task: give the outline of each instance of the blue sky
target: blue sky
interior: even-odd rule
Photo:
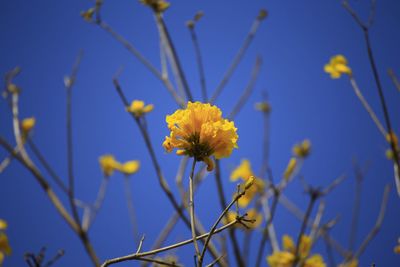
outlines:
[[[252,106],[261,99],[262,91],[267,91],[272,106],[270,141],[270,164],[276,178],[282,173],[290,157],[292,145],[307,137],[312,141],[313,149],[300,174],[312,185],[325,186],[344,172],[349,178],[326,199],[325,222],[339,214],[341,219],[332,232],[333,236],[346,247],[348,242],[355,184],[351,160],[356,159],[362,164],[371,163],[363,183],[360,222],[357,241],[358,246],[373,226],[378,213],[384,185],[389,184],[394,187],[392,165],[385,157],[386,143],[354,94],[346,77],[332,81],[322,69],[331,56],[340,53],[346,56],[363,93],[382,121],[382,113],[361,31],[338,1],[173,1],[170,9],[164,15],[194,96],[199,100],[201,96],[194,51],[185,22],[201,9],[206,14],[196,27],[203,55],[209,95],[217,85],[243,40],[260,8],[266,8],[270,14],[261,26],[247,54],[216,103],[227,116],[248,82],[256,58],[259,54],[264,61],[253,94],[235,120],[239,136],[239,149],[221,163],[226,196],[235,191],[235,185],[228,180],[229,172],[244,158],[249,158],[256,171],[261,164],[262,117]],[[76,187],[77,197],[85,201],[93,201],[102,177],[97,158],[104,153],[111,153],[121,160],[139,159],[142,163],[139,173],[131,178],[131,184],[140,233],[147,234],[143,249],[149,249],[173,210],[158,185],[153,167],[137,127],[125,111],[112,85],[112,77],[120,67],[124,67],[120,82],[129,100],[141,99],[156,106],[147,119],[151,138],[163,170],[173,190],[177,193],[174,178],[180,157],[164,152],[161,145],[167,131],[164,117],[178,108],[161,83],[122,46],[99,28],[83,21],[79,13],[93,5],[91,1],[5,1],[0,1],[0,71],[2,75],[17,65],[23,70],[15,82],[22,88],[20,107],[21,117],[34,116],[38,119],[33,138],[59,175],[66,178],[65,91],[62,78],[69,73],[80,48],[85,52],[73,92],[73,110]],[[43,244],[48,247],[49,256],[61,248],[67,252],[57,266],[91,266],[80,242],[53,208],[31,175],[15,161],[0,177],[0,216],[9,222],[8,235],[14,252],[5,262],[5,266],[24,266],[23,256],[26,251],[38,251]],[[385,72],[390,67],[400,76],[399,46],[400,5],[397,0],[378,1],[375,22],[371,30],[372,43],[395,131],[399,131],[400,114],[398,110],[400,96]],[[111,180],[104,204],[90,232],[93,244],[101,260],[135,251],[123,190],[123,176],[115,175]],[[151,12],[137,1],[105,1],[102,18],[135,45],[155,66],[160,67],[158,35]],[[380,266],[399,266],[400,257],[392,252],[399,235],[399,196],[392,190],[385,219],[381,231],[362,256],[360,266],[367,266],[373,262]],[[209,174],[196,196],[198,214],[205,226],[210,227],[220,213],[213,174]],[[296,236],[301,224],[280,205],[274,224],[279,237],[286,233]],[[2,99],[0,106],[1,135],[12,141],[12,124],[8,104]],[[306,209],[307,199],[299,181],[294,181],[285,193],[302,208]],[[168,244],[190,237],[188,229],[180,222],[168,240]],[[350,1],[363,19],[368,17],[369,1]],[[182,263],[191,265],[193,246],[176,251]],[[324,244],[318,243],[313,251],[325,255]],[[0,150],[1,159],[6,156],[5,150]],[[255,242],[259,240],[259,233],[254,235]],[[252,262],[256,252],[252,249]]]

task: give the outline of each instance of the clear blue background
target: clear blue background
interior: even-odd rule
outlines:
[[[235,120],[240,138],[239,147],[222,165],[224,185],[228,196],[236,187],[228,178],[229,173],[241,158],[249,158],[255,170],[259,170],[261,161],[262,116],[254,110],[253,104],[261,99],[261,92],[266,89],[273,108],[271,120],[271,164],[275,176],[279,176],[286,166],[293,144],[307,137],[313,142],[313,152],[301,171],[307,181],[315,185],[325,186],[342,173],[348,173],[348,179],[326,199],[327,206],[324,222],[341,213],[341,220],[332,233],[345,247],[348,243],[355,182],[351,162],[356,157],[360,163],[372,163],[364,181],[360,222],[357,241],[358,246],[374,224],[379,210],[384,185],[388,183],[394,186],[391,162],[385,158],[386,143],[355,96],[347,79],[332,80],[323,71],[323,66],[331,56],[340,53],[345,55],[364,94],[381,119],[383,119],[361,31],[338,1],[258,1],[173,1],[165,17],[193,92],[198,100],[201,96],[193,46],[184,23],[200,9],[206,13],[197,28],[203,54],[209,95],[213,91],[236,52],[260,8],[267,8],[270,14],[261,27],[247,55],[217,102],[225,114],[229,113],[247,83],[256,55],[262,55],[263,65],[255,90],[246,106]],[[2,75],[17,65],[23,70],[15,82],[23,88],[20,104],[22,117],[33,116],[37,118],[34,140],[60,175],[66,177],[65,96],[62,77],[69,73],[78,51],[83,48],[84,56],[73,93],[73,110],[76,186],[76,194],[81,200],[94,201],[101,178],[97,157],[110,152],[121,160],[139,159],[142,163],[140,171],[131,181],[140,232],[147,234],[143,250],[149,249],[173,210],[159,186],[147,151],[136,126],[126,113],[112,85],[111,78],[120,66],[125,67],[120,81],[129,99],[141,99],[155,105],[155,110],[148,117],[151,138],[168,181],[175,192],[174,178],[179,158],[164,152],[160,144],[168,133],[164,119],[178,107],[159,81],[116,41],[97,27],[84,22],[79,13],[91,6],[92,1],[40,1],[2,0],[0,4],[0,71]],[[25,266],[23,256],[26,251],[38,251],[42,245],[48,246],[48,257],[62,247],[67,253],[56,266],[92,266],[79,240],[56,212],[34,179],[19,163],[14,162],[0,177],[0,217],[9,222],[8,236],[14,253],[5,260],[5,266]],[[132,236],[123,190],[123,176],[112,177],[104,204],[90,232],[91,240],[101,260],[133,252],[137,248]],[[395,130],[399,131],[399,110],[400,96],[385,72],[389,66],[400,76],[400,60],[399,55],[400,3],[395,0],[378,1],[375,24],[371,30],[372,43]],[[154,65],[159,66],[158,36],[151,12],[136,1],[106,1],[103,7],[103,19],[132,42]],[[369,266],[373,261],[379,266],[400,266],[400,256],[394,254],[393,249],[400,234],[399,196],[392,190],[386,215],[381,231],[362,256],[360,266]],[[208,229],[219,214],[219,208],[213,175],[209,175],[196,196],[198,214]],[[301,224],[280,205],[274,221],[279,239],[284,232],[296,236]],[[7,103],[2,99],[0,106],[1,135],[13,139],[11,117]],[[299,182],[295,180],[285,193],[304,210],[308,202]],[[180,222],[168,240],[168,244],[190,237],[190,231]],[[193,246],[176,251],[181,263],[191,266]],[[350,1],[365,20],[369,11],[369,1]],[[320,241],[314,251],[325,255],[324,246]],[[256,251],[253,246],[251,257],[253,263]],[[259,234],[255,234],[254,244],[258,244]],[[3,159],[7,154],[1,149],[0,155]],[[119,266],[133,266],[128,262]]]

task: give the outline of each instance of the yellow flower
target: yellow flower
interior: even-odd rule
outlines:
[[[121,164],[117,161],[115,159],[113,155],[108,154],[100,157],[99,160],[100,166],[103,172],[106,176],[111,176],[115,170],[120,170],[121,166]]]
[[[272,267],[292,267],[293,264],[295,260],[295,255],[289,252],[283,251],[278,251],[276,252],[275,252],[271,255],[267,257],[267,261],[269,266]]]
[[[134,100],[129,107],[126,108],[127,112],[131,113],[136,117],[140,117],[146,113],[147,113],[151,112],[154,108],[154,105],[150,104],[149,105],[145,105],[143,101],[139,100]]]
[[[31,118],[26,118],[22,120],[21,124],[21,128],[24,133],[27,133],[32,130],[36,123],[36,119],[33,117],[29,117]]]
[[[95,13],[95,8],[91,7],[93,8],[89,8],[88,10],[84,11],[81,12],[81,16],[85,21],[90,22],[92,21],[94,13]]]
[[[293,154],[297,157],[301,158],[305,158],[309,155],[311,148],[311,144],[310,140],[306,139],[301,143],[295,145],[292,150]]]
[[[249,179],[252,176],[254,176],[254,174],[251,168],[251,165],[248,159],[242,159],[241,162],[241,164],[231,172],[230,179],[232,181],[236,181],[241,178],[242,179],[245,181]]]
[[[247,207],[254,197],[258,194],[264,192],[265,184],[265,183],[262,179],[255,177],[252,176],[253,179],[252,186],[251,186],[247,188],[245,193],[242,197],[238,199],[238,203],[240,207]],[[246,183],[245,185],[240,185],[242,191],[244,189],[243,186],[246,187]]]
[[[119,170],[123,173],[127,175],[131,175],[137,172],[140,166],[140,162],[136,160],[134,160],[126,162],[120,166]]]
[[[323,260],[322,256],[318,254],[314,254],[314,255],[310,257],[307,259],[306,260],[303,266],[304,267],[326,267],[326,265]]]
[[[299,247],[299,251],[298,252],[300,257],[302,258],[306,258],[309,254],[311,247],[311,239],[310,237],[306,235],[302,235]],[[296,246],[293,240],[290,236],[286,235],[285,234],[282,238],[283,249],[294,254],[295,254],[296,250]]]
[[[352,75],[352,71],[350,67],[347,66],[347,62],[346,58],[342,55],[337,55],[332,57],[331,56],[330,62],[324,66],[324,70],[325,72],[330,74],[331,78],[334,79],[340,78],[341,75],[344,74]]]
[[[289,162],[284,172],[283,176],[285,180],[288,180],[293,174],[296,168],[297,164],[297,159],[294,157],[292,157]]]
[[[0,230],[4,230],[7,229],[7,225],[8,226],[6,221],[5,221],[1,219],[0,220]]]
[[[163,146],[167,152],[171,152],[175,148],[179,149],[175,152],[179,155],[187,155],[194,158],[198,161],[204,161],[208,164],[210,164],[209,156],[214,156],[218,159],[229,156],[232,152],[233,148],[237,148],[237,144],[238,136],[233,122],[222,118],[222,113],[220,109],[207,103],[195,102],[188,102],[187,108],[177,110],[171,115],[166,115],[166,121],[171,135],[166,137]],[[213,166],[208,165],[209,172]]]
[[[1,265],[4,259],[4,257],[10,255],[12,251],[11,247],[10,247],[7,235],[4,233],[0,232],[0,265]]]
[[[265,101],[263,102],[259,102],[254,105],[256,106],[254,106],[256,110],[266,113],[270,113],[271,111],[271,107],[269,103]]]
[[[140,0],[141,3],[145,5],[150,6],[155,12],[159,12],[160,13],[165,11],[170,5],[170,3],[166,1],[162,0]]]
[[[357,259],[354,259],[350,260],[350,261],[339,265],[339,267],[358,267],[358,261]]]
[[[387,134],[386,137],[387,142],[391,144],[393,142],[394,145],[397,149],[398,145],[398,139],[397,135],[393,132],[391,132]]]

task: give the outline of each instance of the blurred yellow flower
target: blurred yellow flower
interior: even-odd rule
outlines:
[[[127,175],[131,175],[137,172],[140,166],[140,162],[136,160],[126,161],[128,162],[122,163],[118,162],[114,157],[113,155],[108,154],[100,157],[99,160],[100,166],[103,172],[107,177],[111,176],[114,172],[115,171],[119,171],[124,174]]]
[[[6,221],[5,221],[1,219],[0,220],[0,231],[3,230],[7,229],[8,226]]]
[[[264,192],[265,187],[265,183],[262,179],[255,177],[252,176],[253,178],[252,186],[247,188],[246,192],[245,193],[242,197],[238,199],[238,203],[240,207],[247,207],[249,204],[257,194],[260,194]],[[244,189],[243,186],[247,186],[245,185],[240,185],[242,191]]]
[[[147,105],[142,101],[140,100],[134,100],[129,107],[126,108],[127,112],[131,113],[136,117],[140,117],[146,113],[147,113],[151,112],[154,108],[154,105],[151,104]]]
[[[324,70],[325,72],[330,74],[331,78],[334,79],[340,78],[341,75],[344,74],[352,75],[352,71],[350,67],[347,66],[347,59],[342,55],[337,55],[332,57],[331,58],[329,62],[329,63],[324,66]]]
[[[283,251],[278,251],[267,257],[267,261],[270,267],[292,267],[295,262],[296,256],[296,247],[295,243],[291,237],[285,234],[282,238]],[[299,246],[298,254],[299,258],[298,261],[301,263],[300,266],[307,267],[327,267],[323,260],[322,256],[318,254],[314,254],[309,257],[310,252],[312,243],[310,237],[306,235],[302,235]]]
[[[248,159],[242,159],[241,162],[241,164],[232,171],[230,176],[230,180],[232,181],[236,181],[239,179],[241,179],[245,181],[249,179],[252,176],[254,176],[254,174],[251,168],[251,165]]]
[[[294,157],[292,157],[289,161],[289,162],[284,172],[283,176],[284,180],[288,180],[293,174],[297,166],[297,159]]]
[[[29,117],[31,118],[26,118],[22,120],[21,124],[21,128],[24,133],[27,133],[33,129],[36,123],[36,119],[33,117]]]
[[[285,251],[279,251],[275,252],[271,255],[267,257],[267,261],[269,266],[272,267],[292,267],[295,260],[295,255],[289,252]]]
[[[214,156],[218,159],[229,156],[232,152],[233,148],[237,148],[237,144],[238,136],[233,122],[222,118],[222,113],[220,109],[207,103],[195,102],[188,102],[187,109],[179,109],[172,114],[166,116],[166,121],[171,135],[166,137],[163,146],[167,152],[171,152],[175,148],[179,149],[175,152],[179,155],[186,155],[195,158],[196,161],[203,161],[208,164],[208,171],[212,170],[212,166],[209,156]]]
[[[93,7],[91,8],[87,9],[89,10],[83,11],[81,12],[81,16],[85,21],[90,22],[92,21],[94,13],[95,13],[95,8]]]
[[[254,105],[256,106],[254,106],[256,110],[266,113],[270,113],[271,111],[271,107],[269,103],[265,101],[261,102],[259,102]]]
[[[119,170],[121,168],[121,164],[117,161],[115,159],[113,155],[108,154],[100,157],[99,160],[100,166],[103,172],[106,176],[111,176],[115,170]]]
[[[124,162],[126,163],[121,164],[119,170],[123,173],[127,175],[131,175],[137,172],[138,171],[140,166],[140,162],[136,160],[131,160],[133,161]]]
[[[4,231],[7,227],[7,224],[5,220],[0,219],[0,267],[3,262],[6,255],[7,256],[11,254],[12,250],[9,244],[8,238]]]
[[[339,267],[358,267],[358,261],[357,259],[354,259],[350,260],[350,261],[339,265]]]
[[[251,230],[256,228],[260,226],[262,222],[263,218],[262,214],[258,212],[257,211],[257,210],[253,208],[248,210],[247,209],[246,214],[247,214],[246,219],[254,221],[252,222],[246,223],[247,228],[245,227],[241,224],[236,224],[235,227],[246,230]],[[228,211],[222,222],[225,224],[231,223],[231,222],[235,221],[238,215],[237,213],[232,211]]]
[[[306,139],[301,142],[302,143],[297,144],[296,143],[292,149],[292,153],[293,151],[294,156],[301,158],[305,158],[310,154],[311,148],[311,144],[310,140]]]
[[[141,3],[150,7],[156,12],[164,12],[170,5],[170,3],[166,1],[162,0],[140,0]]]

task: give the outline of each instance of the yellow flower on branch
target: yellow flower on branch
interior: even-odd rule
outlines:
[[[111,176],[114,172],[115,171],[119,171],[124,174],[127,175],[131,175],[137,172],[140,166],[140,162],[135,160],[124,162],[126,163],[121,163],[116,160],[113,155],[108,154],[100,157],[99,160],[100,166],[103,172],[107,177]]]
[[[170,3],[164,0],[140,0],[141,3],[150,7],[156,12],[161,13],[165,11],[165,10],[169,8],[170,4]]]
[[[240,207],[247,207],[257,194],[260,194],[264,192],[265,187],[265,183],[262,179],[255,177],[252,176],[253,179],[252,186],[247,189],[245,193],[242,197],[238,199],[238,203]],[[243,188],[242,187],[247,185],[240,185],[241,190],[243,190]]]
[[[8,238],[4,231],[7,227],[7,222],[1,219],[0,220],[0,267],[3,262],[6,255],[7,256],[11,254],[12,250],[9,244]]]
[[[36,119],[33,117],[29,117],[31,118],[26,118],[22,120],[21,124],[21,128],[22,130],[25,134],[31,131],[34,127],[36,123]]]
[[[131,160],[133,161],[124,162],[126,163],[121,164],[119,169],[123,174],[127,175],[131,175],[135,173],[139,170],[140,164],[140,162],[136,160]]]
[[[289,161],[289,162],[285,170],[283,175],[284,179],[285,180],[289,180],[289,179],[293,174],[296,169],[297,165],[297,159],[294,157],[292,157]]]
[[[167,152],[171,152],[174,148],[178,149],[176,153],[179,155],[186,155],[192,157],[197,161],[204,161],[207,165],[208,171],[212,171],[213,165],[210,157],[213,156],[218,159],[230,156],[234,148],[237,148],[237,143],[238,137],[234,123],[226,119],[222,118],[222,113],[220,109],[207,103],[195,102],[188,102],[187,109],[179,109],[172,114],[166,116],[166,121],[170,131],[170,136],[166,136],[163,146]]]
[[[271,255],[267,257],[267,261],[270,267],[293,267],[296,260],[296,247],[295,243],[291,237],[287,235],[282,236],[283,251],[276,251]],[[323,260],[322,256],[318,254],[314,254],[309,256],[311,248],[312,243],[310,237],[306,235],[302,235],[299,246],[298,251],[298,261],[301,262],[299,266],[308,267],[327,267]]]
[[[145,104],[143,101],[139,100],[134,100],[129,107],[126,108],[127,112],[131,113],[136,117],[138,118],[142,116],[147,113],[151,112],[154,108],[154,105],[150,104],[146,105]]]
[[[245,181],[249,179],[252,176],[254,176],[254,174],[251,168],[251,165],[248,159],[242,159],[241,162],[241,164],[231,172],[230,179],[232,182],[236,181],[241,178],[241,179]]]
[[[301,158],[305,158],[310,154],[311,148],[311,144],[310,140],[306,139],[304,140],[300,144],[296,144],[293,148],[292,151],[294,156]]]
[[[325,72],[330,74],[331,78],[334,79],[340,78],[342,74],[347,74],[351,76],[352,72],[351,68],[347,66],[347,59],[342,55],[337,55],[332,57],[331,58],[329,62],[329,63],[324,66],[324,70]]]
[[[250,221],[246,224],[247,228],[245,227],[241,224],[236,224],[235,227],[246,230],[251,230],[256,228],[260,226],[262,222],[263,218],[262,214],[258,212],[257,211],[257,210],[253,208],[254,209],[250,209],[245,213],[247,214],[246,219]],[[228,211],[225,218],[223,219],[223,223],[226,224],[230,223],[236,220],[236,219],[238,215],[237,213],[232,211]]]
[[[111,176],[115,170],[119,170],[121,166],[121,164],[117,161],[116,160],[113,155],[108,154],[100,157],[99,160],[100,166],[103,172],[106,176]]]

